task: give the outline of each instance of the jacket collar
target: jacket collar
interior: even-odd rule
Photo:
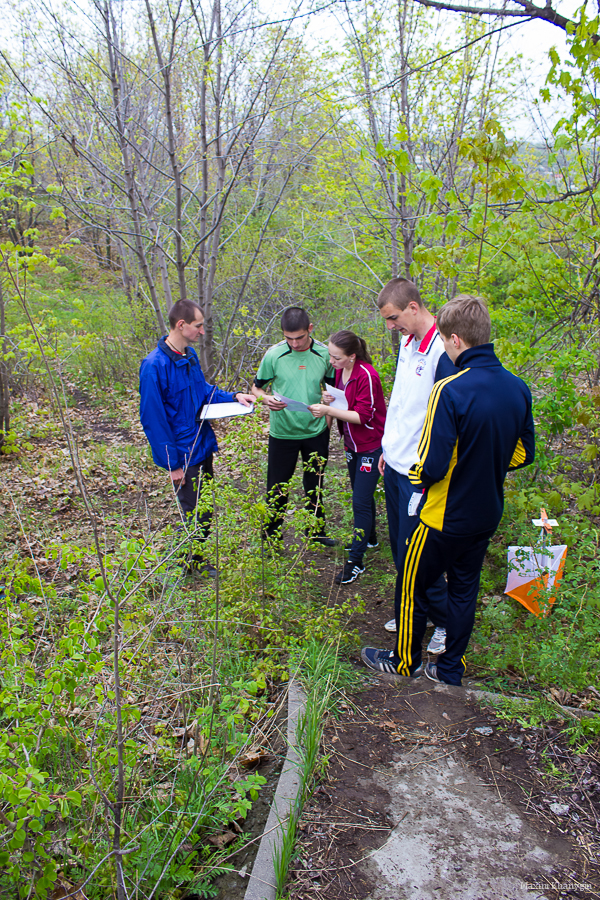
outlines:
[[[437,331],[436,323],[434,323],[421,341],[417,349],[422,353],[427,353],[435,339]],[[412,333],[407,339],[404,346],[407,347],[416,336]]]
[[[357,379],[357,368],[362,365],[369,365],[363,360],[357,360],[353,368],[352,373],[345,386],[346,386],[353,381]],[[343,383],[342,377],[340,377],[340,381]],[[337,371],[342,371],[341,369]]]
[[[178,353],[168,346],[166,342],[166,336],[162,336],[158,342],[157,346],[173,362],[177,365],[187,364],[191,362],[192,366],[197,364],[197,358],[194,350],[190,347],[186,347],[185,355]]]
[[[493,343],[486,343],[469,348],[462,352],[455,361],[455,366],[460,369],[475,367],[481,367],[502,366],[495,353]]]

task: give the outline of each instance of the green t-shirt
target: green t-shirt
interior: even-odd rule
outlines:
[[[334,371],[329,362],[328,347],[313,339],[308,351],[293,351],[285,340],[269,348],[262,360],[255,381],[256,385],[261,388],[270,383],[273,393],[303,402],[308,405],[321,402],[321,392],[326,383],[334,384]],[[302,439],[318,435],[327,427],[325,417],[317,419],[307,412],[293,412],[287,409],[270,412],[270,433],[273,437],[283,439]]]

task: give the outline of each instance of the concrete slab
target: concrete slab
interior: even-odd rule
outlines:
[[[300,789],[300,766],[301,762],[297,749],[297,733],[298,721],[305,707],[306,697],[296,680],[291,680],[288,689],[288,707],[287,736],[288,750],[263,835],[245,894],[245,900],[275,900],[277,891],[274,864],[275,856],[281,847],[286,827]]]
[[[512,806],[500,800],[498,793],[480,780],[455,753],[429,747],[406,751],[393,765],[397,777],[392,780],[379,775],[373,776],[391,796],[390,813],[398,824],[384,845],[372,854],[364,864],[377,887],[368,900],[518,900],[544,899],[543,890],[532,888],[535,883],[552,881],[551,870],[564,861],[565,848],[562,843],[535,831]]]

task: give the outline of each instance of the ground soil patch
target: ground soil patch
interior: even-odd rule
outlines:
[[[467,698],[463,689],[442,690],[424,678],[415,680],[368,676],[368,689],[353,695],[338,708],[338,718],[329,722],[324,735],[324,752],[329,758],[328,773],[305,808],[299,831],[298,855],[290,873],[290,900],[305,900],[310,897],[328,900],[379,900],[377,876],[369,858],[402,828],[402,816],[394,812],[393,788],[403,776],[397,772],[400,758],[404,758],[427,778],[439,761],[454,760],[468,777],[489,791],[489,817],[515,814],[523,824],[526,837],[555,864],[536,869],[534,860],[526,858],[517,874],[524,881],[538,877],[546,884],[590,884],[589,890],[558,890],[548,887],[534,895],[550,899],[600,897],[599,835],[600,803],[600,757],[592,746],[582,755],[569,746],[564,730],[570,719],[535,727],[506,721],[491,709]],[[393,615],[393,592],[390,563],[383,554],[371,551],[366,558],[367,572],[358,582],[337,589],[332,582],[343,554],[339,549],[326,552],[320,572],[324,590],[331,592],[334,601],[359,592],[366,608],[353,616],[348,626],[357,630],[360,643],[378,647],[392,647],[393,637],[383,630],[383,623]],[[444,874],[445,883],[456,897],[475,898],[493,896],[496,871],[491,863],[488,880],[490,893],[473,894],[465,885],[460,863]],[[495,896],[516,898],[509,884]],[[462,787],[454,787],[454,802],[460,801]],[[360,669],[358,646],[352,659]],[[492,729],[490,734],[478,733],[477,728]],[[491,807],[497,797],[498,808]]]
[[[425,783],[441,759],[453,762],[492,790],[510,816],[511,810],[527,823],[532,840],[560,864],[552,870],[556,881],[600,884],[592,833],[568,817],[554,814],[549,806],[559,798],[553,778],[550,783],[538,770],[539,756],[529,752],[536,739],[516,726],[507,728],[492,712],[458,696],[439,691],[430,682],[395,682],[370,679],[369,687],[340,709],[340,718],[329,723],[324,736],[324,750],[330,758],[327,777],[316,790],[302,817],[297,859],[292,870],[291,900],[315,897],[330,900],[363,900],[377,896],[377,884],[368,856],[384,844],[395,830],[412,829],[413,810],[408,807],[403,815],[394,815],[390,797],[393,786],[412,770],[421,772]],[[563,892],[546,889],[542,895],[552,900],[561,897],[600,897],[597,887],[591,890]],[[461,893],[461,865],[444,876],[450,885],[455,881],[454,896],[472,897],[470,892]],[[532,881],[537,877],[552,880],[527,859],[521,877]],[[469,779],[453,779],[462,787],[453,787],[455,802],[466,789],[465,803],[471,790]],[[404,755],[409,760],[403,772],[393,765]],[[489,880],[492,885],[497,872],[490,862]],[[490,735],[478,733],[477,728],[493,729]],[[496,809],[490,809],[490,817],[499,815]]]

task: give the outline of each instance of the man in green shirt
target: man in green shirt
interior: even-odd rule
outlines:
[[[291,307],[282,312],[281,323],[284,340],[270,348],[262,360],[251,391],[258,397],[262,397],[270,412],[270,427],[268,457],[267,492],[273,503],[272,517],[266,530],[270,537],[281,528],[289,490],[288,484],[293,475],[300,452],[304,466],[303,484],[307,499],[307,504],[319,520],[317,532],[313,539],[326,546],[333,546],[336,542],[324,534],[324,517],[321,499],[323,477],[329,449],[329,429],[325,417],[317,419],[311,413],[289,409],[286,403],[277,399],[275,395],[298,401],[308,405],[321,402],[322,387],[334,384],[334,371],[329,361],[328,347],[312,338],[313,327],[305,310],[298,307]],[[271,385],[270,395],[262,388]]]

